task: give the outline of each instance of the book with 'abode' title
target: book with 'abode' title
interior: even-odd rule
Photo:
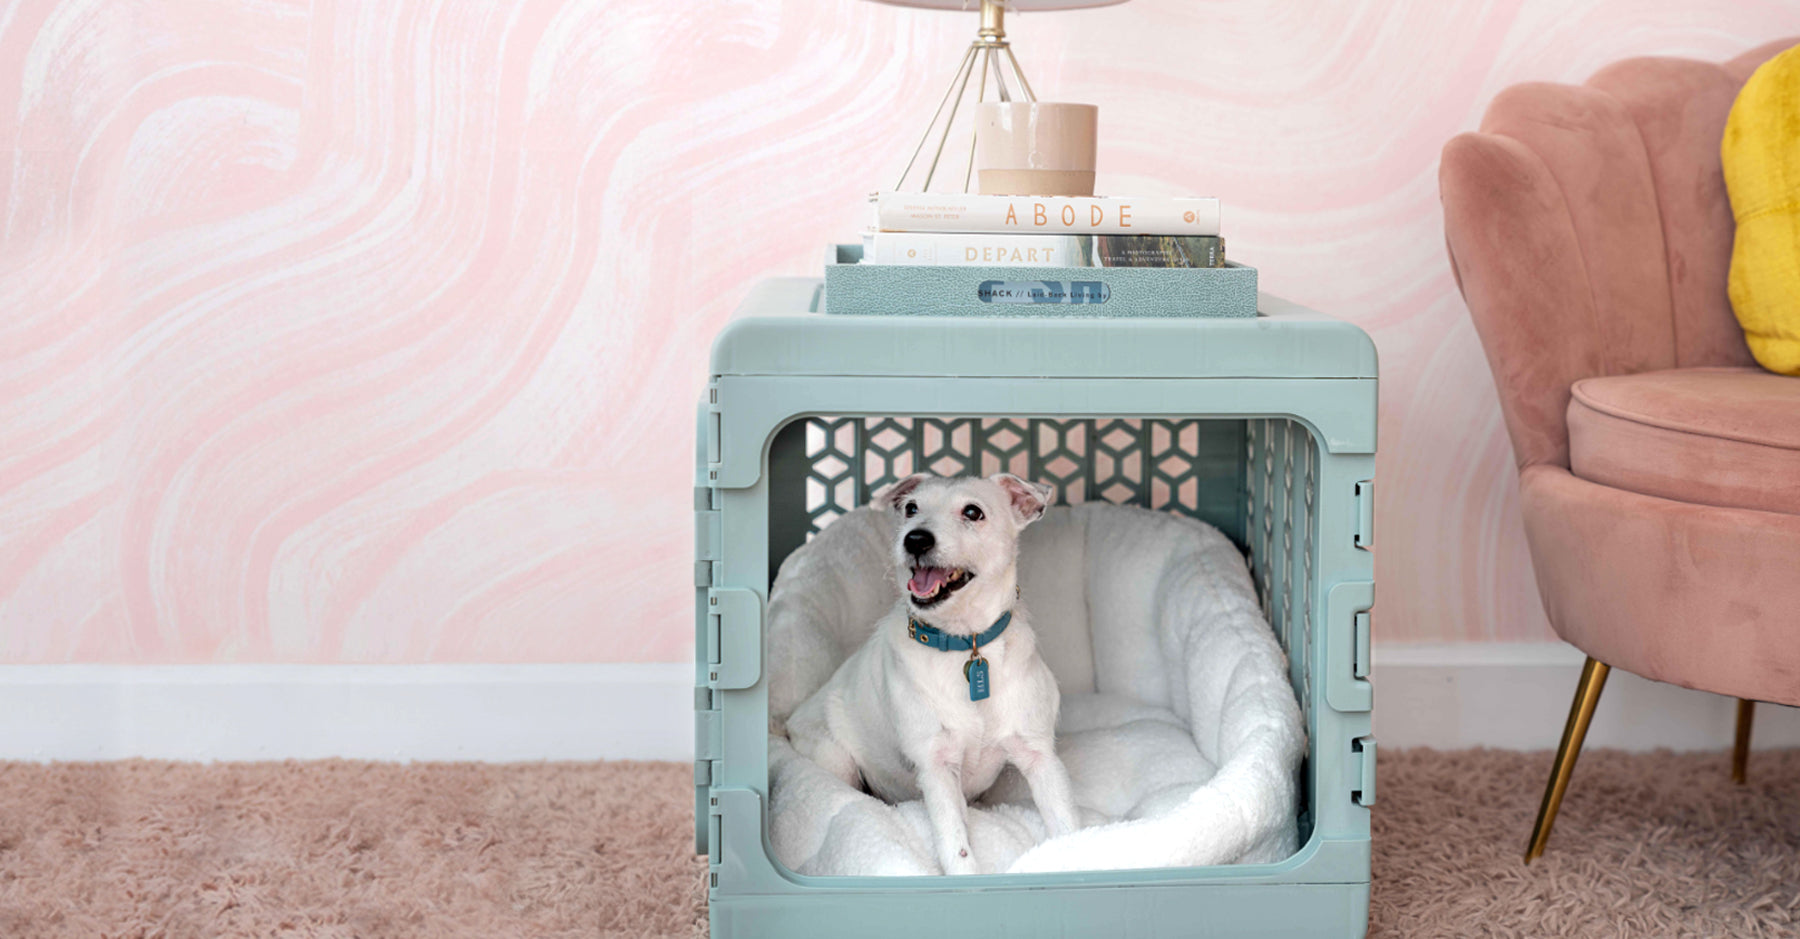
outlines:
[[[1213,197],[1150,197],[1140,198],[1009,196],[935,192],[919,193],[889,191],[875,194],[875,227],[882,231],[927,232],[978,232],[1002,234],[1087,234],[1220,235],[1220,201]]]

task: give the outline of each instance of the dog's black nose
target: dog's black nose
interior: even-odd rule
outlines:
[[[907,533],[903,539],[903,545],[907,552],[916,557],[930,551],[935,545],[935,538],[928,530],[916,529]]]

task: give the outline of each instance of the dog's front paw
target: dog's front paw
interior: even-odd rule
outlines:
[[[973,853],[966,845],[950,852],[943,860],[943,864],[946,874],[951,875],[978,874],[980,872]]]

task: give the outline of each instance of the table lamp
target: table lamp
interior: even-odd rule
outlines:
[[[938,107],[894,189],[904,191],[922,154],[931,149],[931,156],[918,191],[929,191],[960,112],[970,83],[979,67],[980,77],[975,83],[977,104],[987,100],[990,78],[996,99],[1002,102],[1038,100],[1007,40],[1004,28],[1005,11],[1052,11],[1114,5],[1125,0],[979,0],[980,24],[977,35],[966,51]],[[890,4],[922,8],[968,10],[976,0],[879,0]],[[971,119],[969,154],[962,187],[966,192],[974,170],[976,133]]]

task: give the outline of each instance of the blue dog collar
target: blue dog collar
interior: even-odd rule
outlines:
[[[995,640],[1006,630],[1012,620],[1012,612],[1008,610],[1002,614],[988,630],[973,637],[947,634],[919,620],[909,613],[908,636],[917,643],[948,652],[970,651]]]

